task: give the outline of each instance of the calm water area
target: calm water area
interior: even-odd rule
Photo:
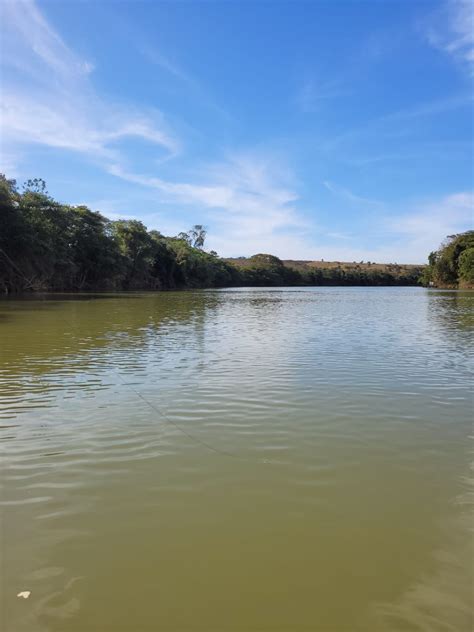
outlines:
[[[470,632],[473,626],[472,507],[473,364],[472,359],[474,292],[399,288],[264,288],[148,293],[53,295],[0,300],[1,602],[0,627],[6,632]],[[28,599],[16,597],[20,591],[31,591]]]

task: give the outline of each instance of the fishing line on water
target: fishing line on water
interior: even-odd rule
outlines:
[[[117,369],[111,367],[113,372],[115,373],[124,386],[128,388],[150,408],[166,421],[165,422],[172,426],[195,443],[219,455],[228,457],[248,462],[261,463],[268,464],[273,462],[265,458],[249,459],[251,458],[241,456],[233,452],[222,449],[215,446],[197,437],[193,434],[186,430],[180,425],[174,421],[156,405],[151,402],[141,393],[129,383],[125,381]],[[67,324],[70,327],[75,325],[71,322],[69,322],[64,318],[62,318],[63,322]],[[214,357],[221,357],[214,353]]]
[[[198,438],[182,428],[182,427],[172,420],[161,410],[155,405],[150,402],[143,394],[138,391],[130,384],[124,381],[116,369],[113,370],[125,386],[126,386],[131,390],[153,410],[159,414],[165,421],[173,426],[194,442],[218,454],[234,458],[242,458],[235,454],[218,448]]]

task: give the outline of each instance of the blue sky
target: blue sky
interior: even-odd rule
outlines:
[[[21,182],[29,177],[44,177],[53,196],[67,203],[86,204],[112,218],[136,218],[170,236],[200,222],[209,230],[207,247],[226,257],[270,252],[283,258],[423,262],[446,236],[473,227],[473,108],[474,46],[473,3],[464,1],[272,2],[234,1],[194,2],[38,2],[19,0],[2,2],[1,87],[1,171]]]

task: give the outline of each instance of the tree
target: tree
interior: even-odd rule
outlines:
[[[467,284],[474,284],[474,247],[469,247],[463,251],[459,257],[459,276],[461,281]]]
[[[182,287],[205,288],[244,285],[256,286],[313,285],[347,285],[416,284],[421,270],[408,271],[395,267],[386,272],[351,270],[341,267],[330,269],[316,269],[298,262],[286,263],[273,255],[261,253],[247,259],[229,260],[221,259],[215,251],[205,252],[204,247],[207,231],[203,225],[196,224],[187,232],[174,237],[165,237],[156,230],[148,231],[141,221],[133,220],[112,221],[85,206],[72,206],[58,202],[48,194],[45,181],[39,178],[28,179],[19,192],[15,181],[0,175],[0,292],[34,290],[155,289]],[[474,231],[460,235],[451,236],[438,252],[431,254],[428,268],[438,278],[461,279],[463,284],[472,284]]]
[[[48,194],[46,187],[46,182],[41,178],[35,178],[33,179],[28,179],[23,185],[23,191],[33,193],[42,194],[47,196]]]
[[[70,207],[61,204],[45,193],[46,186],[43,180],[37,179],[26,183],[22,194],[18,196],[18,208],[25,225],[25,231],[23,236],[26,253],[19,262],[20,266],[33,289],[67,289],[71,284],[71,280],[74,275],[74,266],[71,249],[69,244],[71,217]]]
[[[26,227],[18,207],[18,194],[16,181],[7,179],[4,174],[0,174],[0,287],[3,292],[17,291],[22,288],[25,283],[24,273],[19,266],[19,261],[26,255],[26,248],[25,237]]]
[[[460,281],[467,283],[472,283],[468,280],[470,277],[470,267],[472,264],[471,254],[464,255],[464,253],[474,247],[474,230],[463,233],[449,236],[437,251],[430,253],[428,260],[429,264],[423,274],[422,279],[423,283],[432,282],[436,285],[452,287],[456,287]]]
[[[99,213],[91,210],[85,206],[71,207],[71,218],[69,230],[69,243],[75,267],[73,284],[75,289],[100,287],[105,288],[114,288],[116,284],[120,282],[121,264],[121,256],[118,243],[114,238],[110,221]]]
[[[152,238],[141,221],[135,220],[119,220],[111,223],[112,234],[116,240],[122,257],[123,273],[123,281],[126,288],[132,288],[147,287],[150,275],[150,269],[154,260],[154,248],[155,244]]]
[[[189,245],[193,245],[191,243],[191,238],[189,234],[185,232],[181,232],[177,234],[177,239],[181,240],[185,242]]]
[[[201,225],[194,225],[188,233],[191,241],[190,242],[194,248],[203,249],[205,240],[207,234],[207,230]]]
[[[176,238],[185,242],[190,246],[201,250],[203,249],[207,232],[207,231],[203,225],[195,225],[187,232],[180,232]]]

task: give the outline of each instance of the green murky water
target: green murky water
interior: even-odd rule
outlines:
[[[401,288],[291,288],[43,298],[0,301],[0,433],[2,492],[2,628],[7,632],[209,631],[216,632],[380,631],[467,632],[472,629],[472,597],[470,473],[472,422],[472,374],[469,366],[474,293]],[[32,592],[28,600],[15,596],[24,589]]]

